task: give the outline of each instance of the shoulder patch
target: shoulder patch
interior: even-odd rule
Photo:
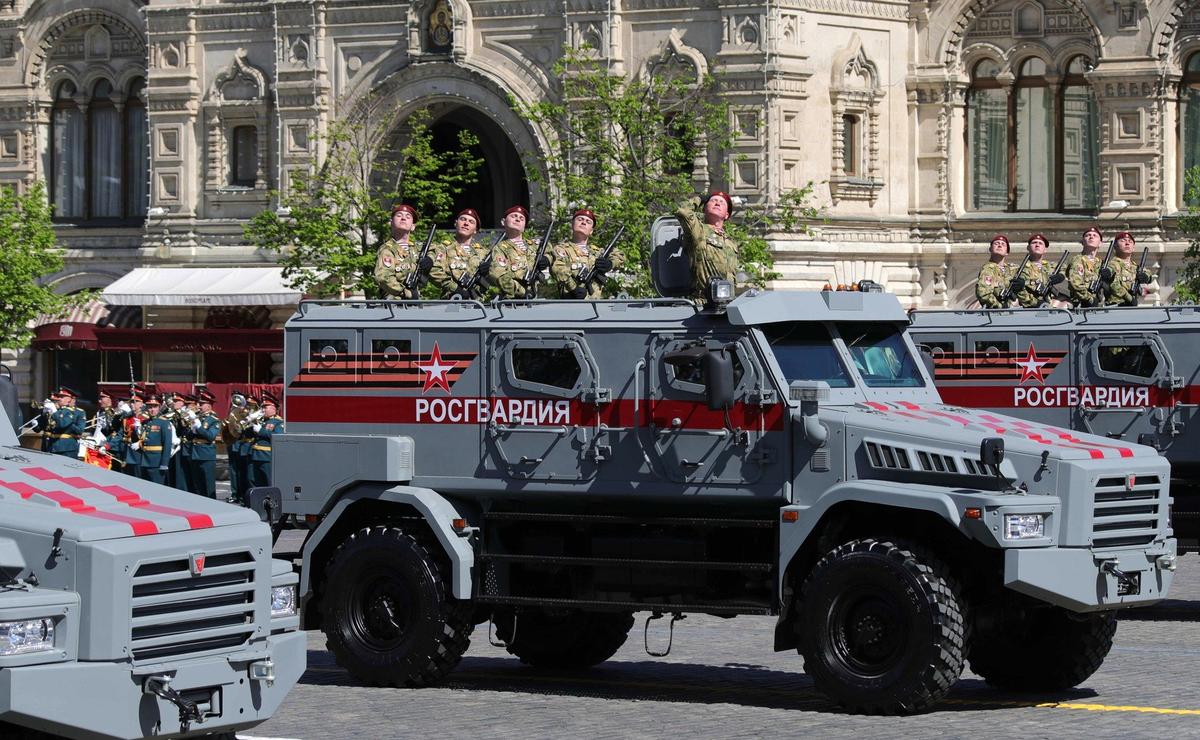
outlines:
[[[384,266],[390,268],[393,264],[393,260],[390,253],[385,252],[382,257],[382,261]]]

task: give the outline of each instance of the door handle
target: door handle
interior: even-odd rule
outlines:
[[[695,471],[705,464],[702,462],[694,462],[683,459],[679,463],[681,468],[687,469],[691,471]]]

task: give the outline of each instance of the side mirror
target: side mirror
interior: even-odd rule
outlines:
[[[997,437],[990,437],[982,440],[980,447],[980,460],[983,465],[998,467],[1004,459],[1005,453],[1004,439]]]
[[[735,381],[732,357],[730,352],[723,349],[710,349],[702,359],[706,385],[706,398],[709,409],[714,410],[723,410],[728,408],[733,404]]]

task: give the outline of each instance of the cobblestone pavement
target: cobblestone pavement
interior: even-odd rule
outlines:
[[[643,649],[642,613],[626,645],[609,661],[587,672],[570,673],[538,671],[524,666],[502,649],[488,645],[488,624],[477,628],[466,656],[442,686],[415,690],[364,687],[335,664],[319,632],[309,632],[309,669],[275,717],[246,735],[308,739],[441,737],[458,738],[653,738],[664,737],[725,738],[770,736],[865,737],[1025,738],[1110,737],[1200,738],[1200,693],[1195,689],[1200,666],[1200,556],[1182,557],[1171,603],[1152,611],[1128,614],[1120,623],[1115,646],[1103,667],[1079,689],[1056,696],[1008,694],[992,690],[974,674],[965,673],[946,703],[930,714],[902,719],[843,715],[814,690],[797,654],[771,650],[773,619],[743,616],[730,621],[696,614],[677,625],[673,650],[668,658],[650,658]],[[651,647],[661,650],[667,637],[664,627],[653,626],[650,633]],[[277,551],[295,548],[286,532]]]

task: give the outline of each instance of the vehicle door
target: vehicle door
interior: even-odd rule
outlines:
[[[582,335],[571,333],[539,333],[535,334],[513,333],[495,333],[488,339],[489,375],[492,400],[485,432],[489,454],[501,474],[516,480],[586,480],[594,477],[597,466],[591,428],[583,417],[592,415],[601,395],[596,385],[598,374],[596,363]]]
[[[1078,428],[1093,433],[1162,448],[1170,443],[1172,415],[1168,399],[1177,385],[1172,359],[1157,332],[1083,332],[1076,336],[1076,356],[1080,358],[1078,383],[1079,397],[1076,410]]]
[[[647,365],[650,372],[647,427],[648,445],[664,478],[676,483],[704,485],[719,484],[771,487],[781,486],[784,418],[782,402],[771,385],[746,335],[711,335],[700,338],[679,333],[662,333],[652,338]],[[698,357],[690,361],[684,356],[690,350],[723,348],[732,353],[734,372],[733,402],[729,410],[709,409],[703,363]]]

